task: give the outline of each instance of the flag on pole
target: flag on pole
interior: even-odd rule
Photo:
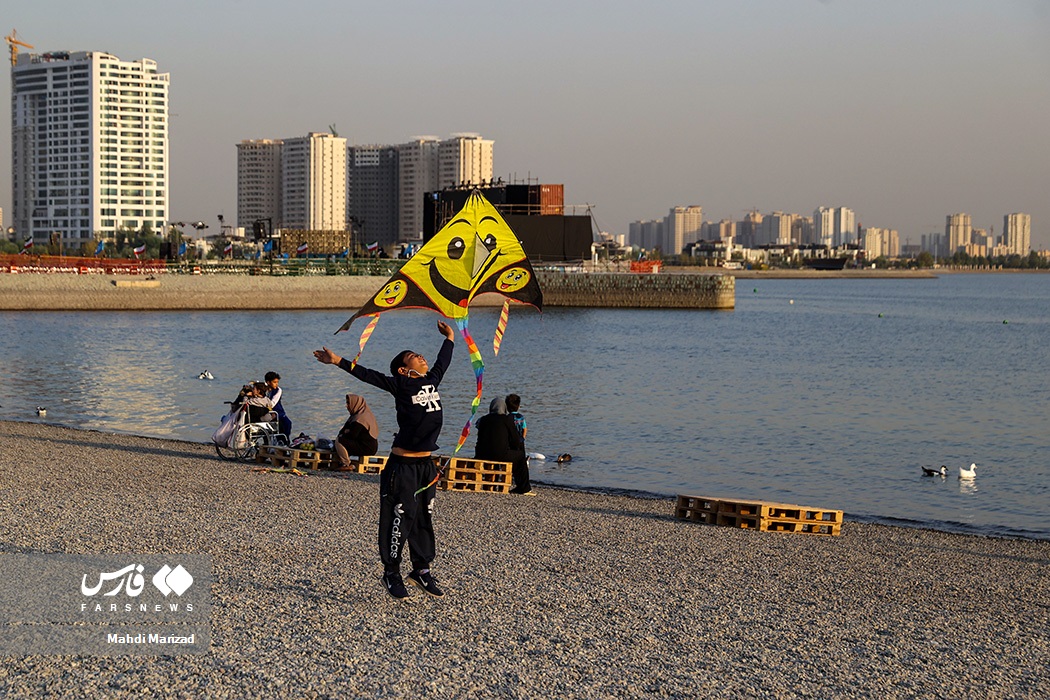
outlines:
[[[101,254],[104,248],[105,242],[100,240],[97,245],[93,256],[97,256]]]
[[[366,245],[366,249],[371,253],[377,252],[379,246],[377,241],[371,243]]]
[[[233,249],[232,241],[227,243],[223,251],[223,256],[228,255],[232,256]]]
[[[21,249],[20,254],[29,254],[29,252],[33,246],[33,238],[30,236],[24,240],[22,251]]]
[[[308,242],[302,242],[297,248],[297,255],[305,255],[308,251]]]
[[[133,249],[133,252],[136,259],[139,259],[140,255],[144,253],[146,249],[145,243]]]

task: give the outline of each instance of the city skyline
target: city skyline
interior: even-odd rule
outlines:
[[[5,19],[35,51],[109,51],[127,61],[149,58],[170,78],[170,220],[234,220],[237,213],[237,142],[335,128],[351,145],[404,142],[413,135],[473,131],[499,142],[494,176],[564,183],[567,204],[591,204],[598,227],[613,234],[627,233],[630,222],[662,215],[674,206],[701,205],[706,220],[741,219],[748,209],[808,213],[821,206],[849,206],[863,226],[898,230],[902,244],[944,230],[945,216],[966,211],[975,229],[1001,229],[1004,215],[1023,211],[1031,216],[1031,248],[1050,249],[1050,204],[1044,194],[1050,181],[1050,126],[1044,116],[1050,106],[1050,50],[1041,41],[1050,25],[1050,8],[1034,0],[940,4],[891,2],[868,6],[826,1],[637,8],[627,3],[571,4],[541,2],[511,9],[455,0],[437,12],[415,1],[351,12],[335,2],[307,2],[288,15],[286,6],[261,1],[248,13],[242,5],[148,5],[135,14],[59,1],[46,6],[23,4],[10,9]],[[0,205],[11,219],[11,107],[0,113]],[[0,75],[0,86],[10,95],[10,70]],[[331,15],[330,22],[305,21],[318,13]]]

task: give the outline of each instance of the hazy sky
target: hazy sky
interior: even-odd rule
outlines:
[[[3,34],[13,28],[39,51],[104,50],[126,60],[150,57],[171,77],[171,220],[203,219],[217,226],[216,214],[236,218],[236,143],[243,139],[299,136],[335,125],[339,134],[358,144],[403,142],[413,136],[472,131],[494,140],[495,175],[565,184],[566,204],[589,203],[602,230],[623,234],[632,220],[664,216],[671,206],[700,204],[706,219],[739,218],[750,208],[811,214],[817,206],[851,206],[862,225],[899,229],[902,244],[943,228],[947,213],[969,212],[975,227],[1002,229],[1003,214],[1020,211],[1032,214],[1032,247],[1050,248],[1050,2],[1042,0],[742,0],[665,2],[544,0],[515,3],[464,0],[373,2],[239,0],[198,2],[21,1],[4,3]],[[10,219],[10,100],[0,111],[0,205]],[[1,94],[10,96],[10,71],[0,74]]]

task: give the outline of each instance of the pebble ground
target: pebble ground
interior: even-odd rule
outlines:
[[[431,598],[413,587],[409,601],[394,601],[380,585],[376,538],[378,477],[315,472],[306,477],[250,472],[248,467],[218,460],[212,446],[0,421],[0,557],[7,553],[205,553],[214,561],[210,652],[199,656],[35,656],[0,659],[0,698],[91,697],[731,698],[859,697],[868,698],[1050,698],[1050,542],[985,538],[846,521],[839,538],[747,531],[676,521],[670,500],[645,500],[540,487],[536,498],[440,491],[437,500],[438,557],[433,570],[448,595]]]

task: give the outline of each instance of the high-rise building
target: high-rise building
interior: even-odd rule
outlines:
[[[814,211],[813,220],[813,243],[830,247],[835,247],[855,243],[857,239],[855,212],[847,207],[840,207],[832,208],[820,207]]]
[[[410,141],[397,146],[399,157],[399,225],[399,239],[406,241],[422,241],[424,228],[423,199],[426,193],[467,184],[481,184],[492,180],[493,170],[493,141],[484,139],[476,133],[452,134],[450,139],[441,140],[433,136],[417,136]]]
[[[686,207],[680,206],[671,208],[664,224],[662,252],[666,255],[680,255],[686,246],[699,240],[703,223],[702,212],[702,207],[697,205],[691,205]]]
[[[737,243],[741,246],[747,248],[756,245],[759,238],[759,231],[764,216],[756,210],[752,210],[746,214],[744,218],[737,224]]]
[[[342,231],[346,229],[346,172],[347,152],[346,139],[324,132],[311,132],[307,136],[284,139],[281,158],[282,176],[282,228],[312,230]]]
[[[413,140],[398,146],[399,164],[398,182],[399,186],[399,236],[401,240],[421,241],[423,237],[423,199],[426,193],[438,190],[438,160],[437,155],[439,139],[433,136],[416,136]]]
[[[355,234],[365,237],[357,243],[367,245],[376,241],[388,253],[399,238],[398,214],[399,210],[399,155],[397,146],[383,145],[349,146],[347,158],[347,219],[354,227]]]
[[[13,218],[18,234],[44,243],[56,234],[66,249],[84,247],[98,236],[112,236],[120,229],[140,229],[145,226],[162,233],[169,214],[168,73],[159,73],[154,60],[123,61],[108,53],[96,51],[64,52],[21,53],[12,69],[12,150]]]
[[[1029,254],[1031,246],[1031,216],[1023,213],[1012,213],[1004,216],[1002,243],[1010,253],[1025,256]]]
[[[657,219],[655,220],[641,220],[633,222],[629,225],[629,232],[628,241],[629,245],[637,246],[644,250],[651,250],[663,246],[663,237],[664,219]]]
[[[438,188],[443,188],[474,184],[478,185],[492,180],[493,170],[493,141],[484,139],[478,133],[459,133],[446,140],[441,141],[438,146],[439,170]]]
[[[948,247],[947,255],[952,255],[961,247],[968,245],[971,241],[972,228],[970,215],[963,213],[946,215],[945,238],[947,239]]]
[[[791,243],[792,224],[797,215],[776,211],[764,217],[758,228],[757,238],[753,244],[757,245],[787,245]]]
[[[895,258],[900,256],[899,234],[897,230],[867,227],[860,230],[859,244],[868,260],[873,260],[880,257]]]
[[[269,139],[243,140],[237,146],[238,161],[237,218],[237,226],[250,232],[255,221],[268,220],[273,227],[280,227],[282,219],[281,197],[281,167],[282,141]]]

